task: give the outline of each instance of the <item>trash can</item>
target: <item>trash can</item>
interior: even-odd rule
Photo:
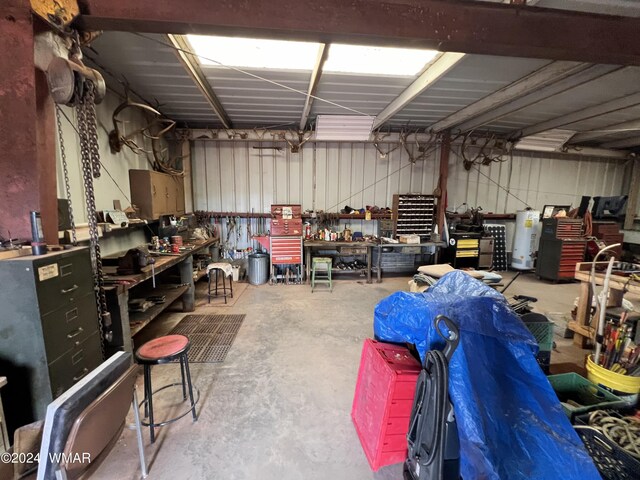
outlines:
[[[255,285],[261,285],[267,283],[269,276],[269,255],[264,253],[257,253],[249,255],[248,266],[248,279],[250,284]]]

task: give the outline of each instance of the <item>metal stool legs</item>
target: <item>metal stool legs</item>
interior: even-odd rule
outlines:
[[[222,271],[223,278],[222,295],[224,298],[224,303],[227,304],[227,296],[233,299],[233,280],[231,276],[229,276],[229,293],[227,292],[226,279],[227,275]],[[212,269],[215,273],[215,283],[214,296],[217,297],[218,295],[218,277],[219,269],[215,268],[216,269]],[[208,301],[210,304],[212,295],[211,292],[211,272],[209,272],[208,279]]]
[[[151,372],[151,365],[144,365],[144,389],[145,393],[143,402],[144,406],[145,419],[148,418],[149,422],[141,421],[142,425],[149,426],[150,432],[150,439],[151,443],[155,443],[155,428],[163,426],[173,422],[183,417],[191,412],[194,421],[197,421],[197,417],[196,406],[199,400],[199,393],[197,398],[194,397],[194,391],[191,379],[187,352],[184,352],[180,357],[181,382],[163,386],[154,392],[152,389]],[[180,385],[182,386],[183,400],[187,400],[187,391],[190,404],[190,409],[176,417],[160,423],[155,423],[154,419],[153,400],[153,394],[158,392],[166,388]]]

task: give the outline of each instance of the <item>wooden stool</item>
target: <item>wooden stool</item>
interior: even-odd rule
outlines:
[[[211,271],[215,271],[215,286],[214,297],[223,296],[225,304],[227,303],[227,296],[233,299],[233,279],[232,274],[226,273],[225,268],[229,269],[229,264],[221,263],[223,264],[215,263],[207,265],[208,285],[208,303],[210,303],[212,295],[211,290]],[[218,277],[219,271],[222,275],[223,284],[221,295],[218,294]],[[226,281],[227,275],[229,278],[229,290],[227,290]]]
[[[311,290],[312,294],[315,287],[316,283],[324,283],[328,284],[331,292],[332,292],[332,259],[327,257],[314,257],[312,261],[312,267]]]
[[[139,406],[144,404],[145,419],[140,423],[150,427],[150,435],[151,443],[155,442],[155,428],[169,424],[185,416],[191,411],[193,418],[193,422],[197,421],[196,406],[199,400],[199,392],[196,388],[197,397],[194,401],[193,388],[189,368],[188,353],[190,346],[189,339],[182,335],[166,335],[152,340],[142,345],[135,353],[136,362],[144,367],[144,399]],[[190,401],[190,408],[174,418],[158,423],[154,423],[153,394],[165,389],[178,385],[182,385],[183,400],[187,400],[187,387]],[[180,359],[181,375],[181,382],[168,384],[154,391],[152,390],[151,373],[151,366],[169,363],[177,359]]]

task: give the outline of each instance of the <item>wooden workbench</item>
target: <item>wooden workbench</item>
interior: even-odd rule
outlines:
[[[193,248],[178,253],[159,256],[155,256],[155,263],[153,267],[149,266],[143,267],[141,273],[132,275],[116,275],[117,267],[104,266],[108,308],[111,313],[114,337],[112,344],[115,350],[123,349],[129,352],[133,352],[133,346],[131,338],[154,319],[175,301],[181,298],[183,303],[183,312],[190,312],[195,310],[195,282],[206,273],[206,269],[199,272],[195,279],[193,273],[193,254],[208,252],[219,243],[217,237],[207,240],[193,242],[184,246]],[[153,293],[159,295],[165,295],[165,303],[155,305],[144,312],[129,312],[129,291],[143,284],[148,285],[149,280],[172,267],[177,267],[180,275],[180,285],[157,285]]]
[[[598,326],[599,312],[597,307],[592,318],[591,307],[593,292],[591,281],[590,274],[593,262],[581,262],[576,265],[575,278],[581,282],[581,287],[576,317],[576,321],[570,321],[567,326],[570,330],[574,332],[574,344],[582,348],[586,347],[589,340],[594,341]],[[635,281],[629,281],[628,277],[612,275],[609,282],[610,290],[607,307],[620,307],[625,293],[640,297],[640,283]],[[595,282],[597,286],[603,286],[605,273],[595,273]],[[597,262],[597,266],[607,268],[608,262]]]
[[[307,285],[310,281],[311,273],[311,264],[312,250],[316,249],[331,250],[336,250],[346,248],[366,248],[366,253],[346,253],[338,252],[345,256],[351,256],[366,255],[367,259],[367,266],[365,270],[367,277],[367,283],[372,283],[372,250],[377,244],[373,242],[363,241],[354,241],[350,242],[342,241],[331,241],[309,240],[304,240],[305,259],[306,279]],[[357,273],[362,270],[341,270],[333,267],[333,271],[338,273]]]

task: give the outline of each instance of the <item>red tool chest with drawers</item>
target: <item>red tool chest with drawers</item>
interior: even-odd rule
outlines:
[[[371,468],[376,472],[380,467],[404,461],[407,455],[407,434],[417,379],[422,367],[405,347],[375,341],[367,338],[363,346],[351,416],[364,451]]]
[[[302,236],[302,209],[301,205],[282,205],[279,204],[271,206],[271,236]]]
[[[543,219],[542,233],[538,250],[536,265],[536,275],[541,278],[555,281],[562,280],[569,280],[574,278],[576,264],[583,261],[585,253],[587,242],[582,233],[583,223],[581,219],[563,218]]]
[[[278,265],[291,264],[302,264],[302,237],[277,237],[271,236],[270,243],[270,249],[272,264]]]
[[[271,265],[271,277],[274,282],[284,278],[288,284],[292,274],[295,283],[300,283],[302,279],[303,250],[302,233],[302,205],[296,205],[272,204],[271,209],[270,251]]]

